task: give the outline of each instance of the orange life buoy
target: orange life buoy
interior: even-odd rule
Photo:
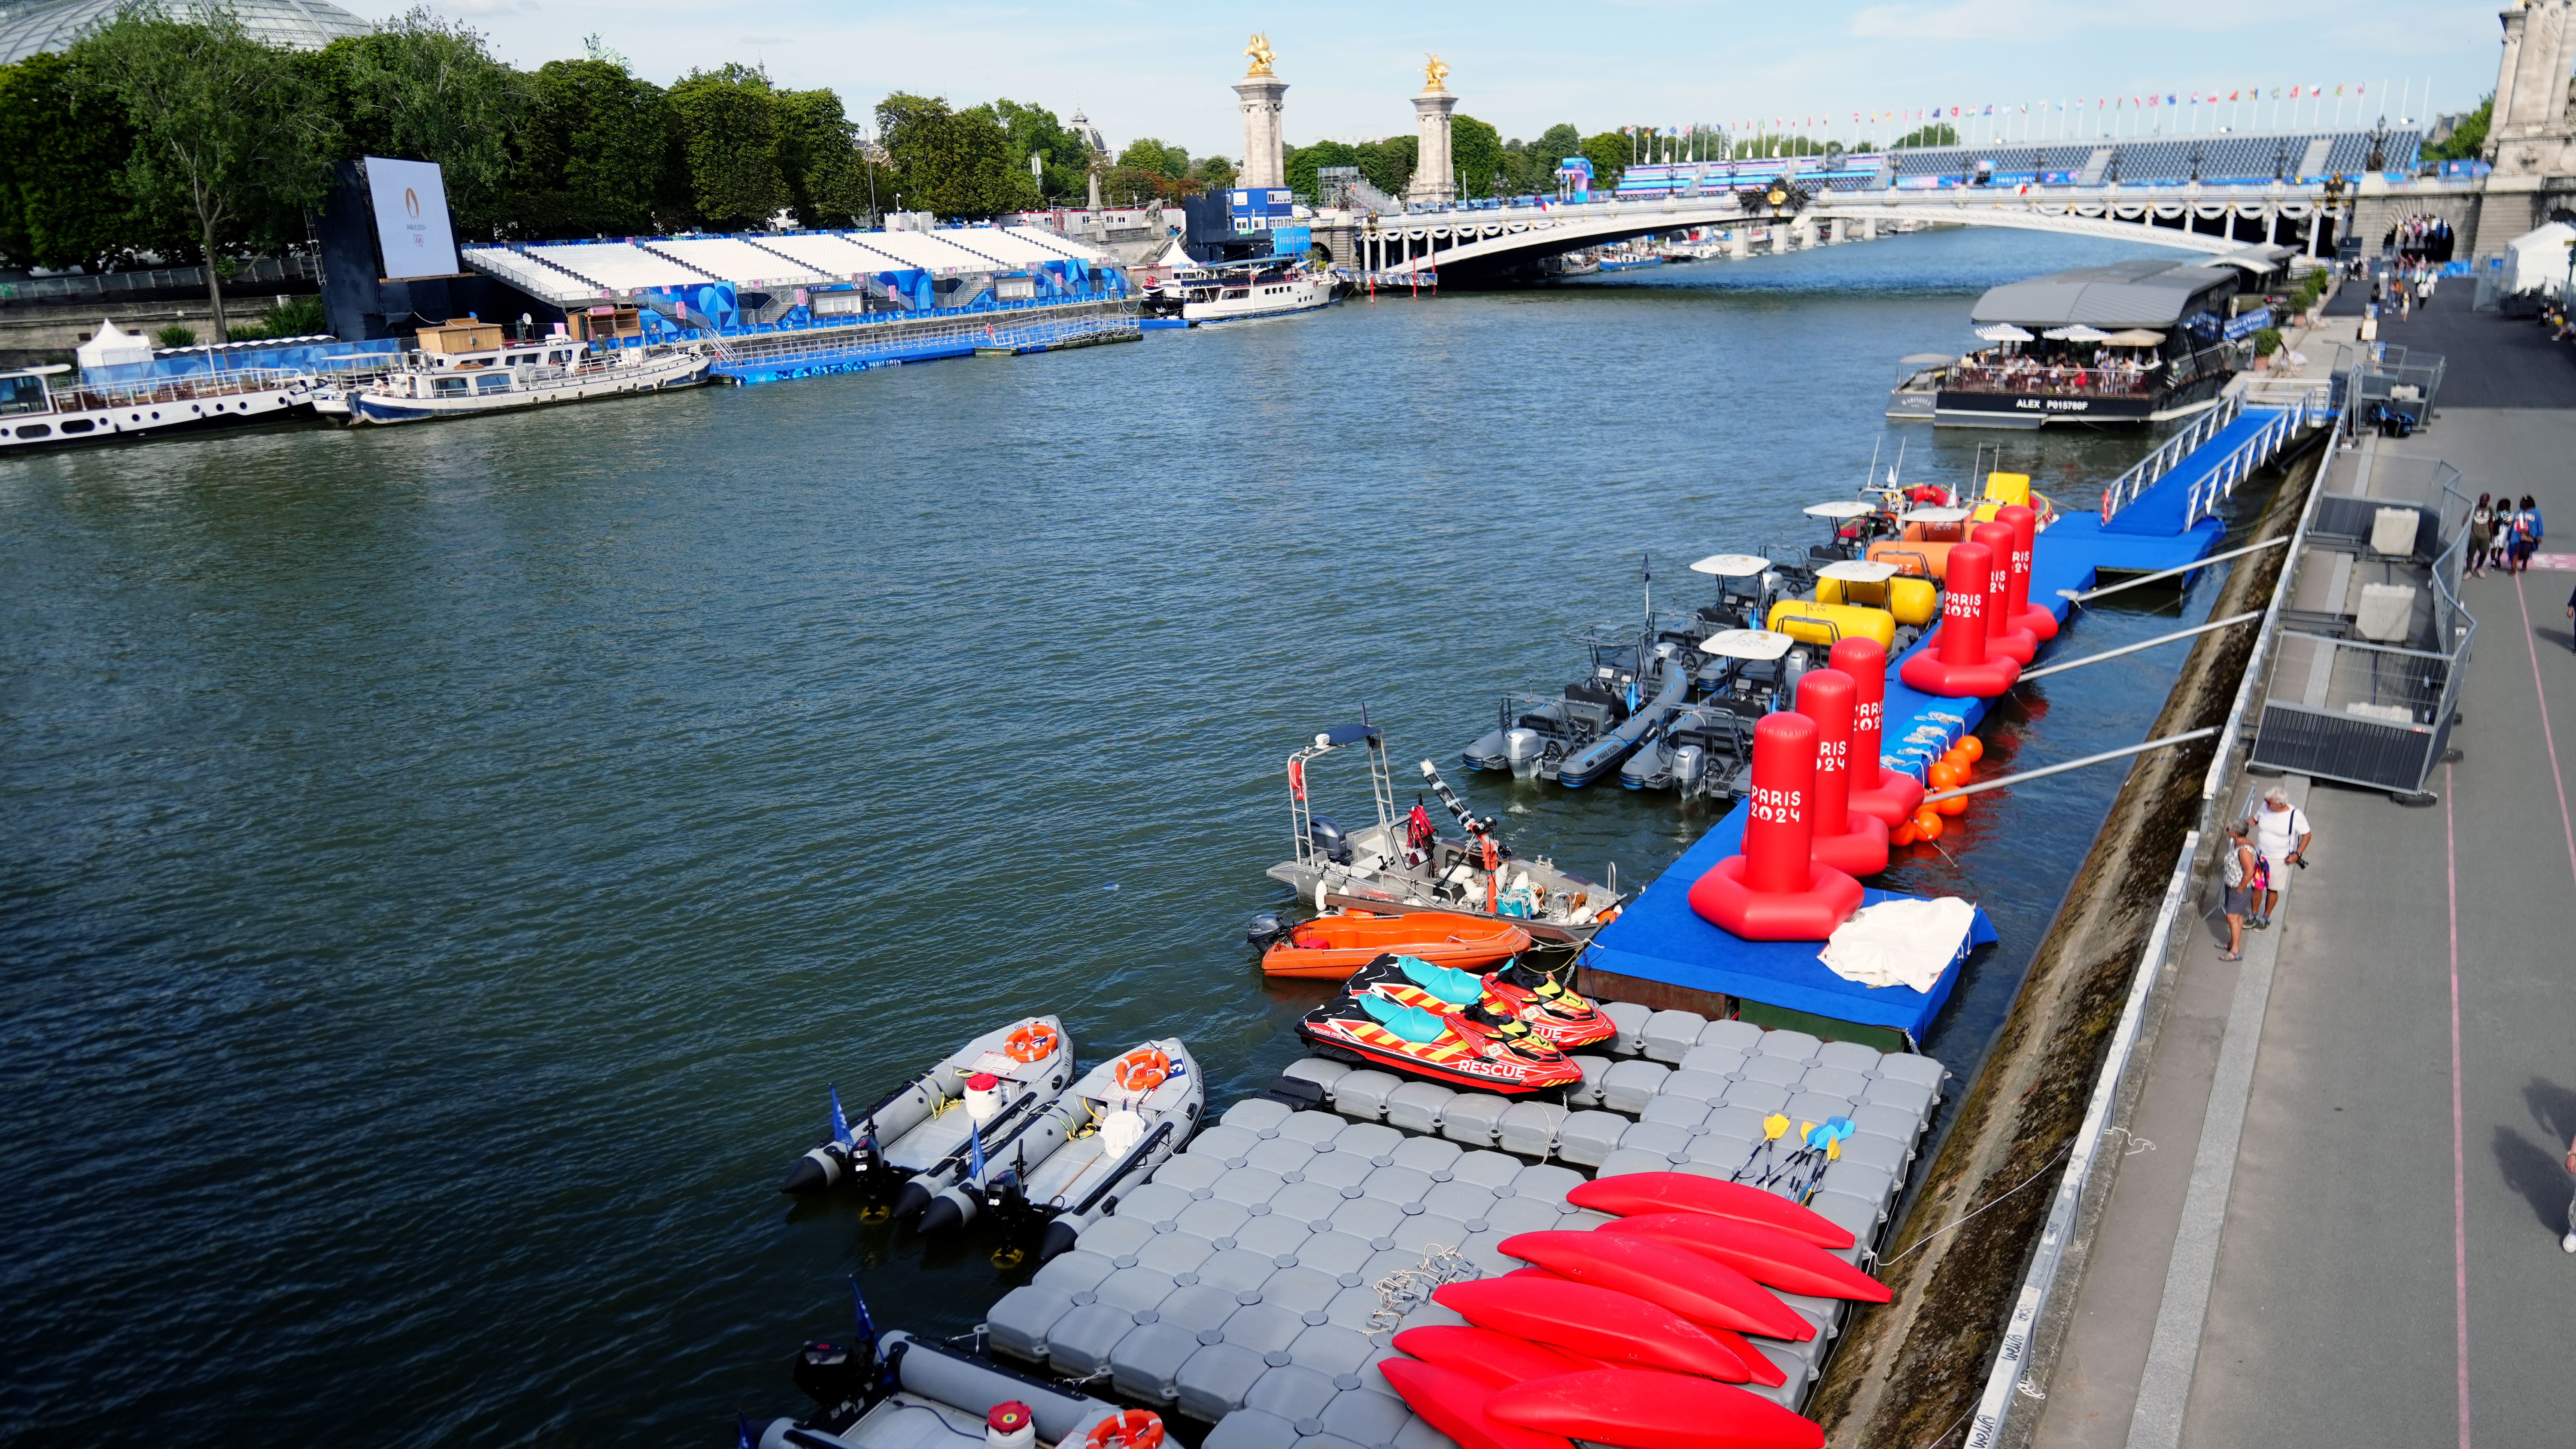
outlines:
[[[1167,1055],[1154,1047],[1144,1047],[1131,1052],[1114,1061],[1111,1069],[1112,1077],[1121,1089],[1133,1092],[1149,1092],[1169,1079],[1171,1062]]]
[[[1288,763],[1288,775],[1293,799],[1303,801],[1306,797],[1306,788],[1302,761],[1292,758]]]
[[[1083,1442],[1083,1449],[1159,1449],[1165,1439],[1165,1428],[1158,1415],[1149,1410],[1128,1409],[1095,1423]]]
[[[1017,1029],[1007,1040],[1005,1050],[1013,1060],[1026,1064],[1038,1062],[1054,1054],[1060,1046],[1060,1033],[1053,1027],[1043,1022],[1035,1022]]]

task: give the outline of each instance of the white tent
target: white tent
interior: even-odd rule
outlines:
[[[76,361],[83,372],[114,365],[152,362],[154,354],[152,339],[147,334],[122,332],[111,320],[104,319],[92,339],[75,347]]]
[[[2564,222],[2551,222],[2506,243],[2505,289],[2508,293],[2537,290],[2555,293],[2566,283],[2570,263],[2569,243],[2576,240],[2576,228]]]

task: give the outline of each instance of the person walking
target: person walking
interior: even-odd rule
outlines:
[[[2568,1231],[2562,1238],[2561,1246],[2564,1252],[2576,1254],[2576,1194],[2572,1194],[2568,1217]],[[2576,1174],[2576,1140],[2572,1140],[2564,1166],[2570,1174]]]
[[[2219,959],[2229,962],[2241,960],[2245,921],[2251,901],[2252,881],[2257,863],[2251,840],[2252,826],[2250,821],[2240,819],[2230,823],[2221,863],[2223,890],[2222,908],[2229,930],[2229,943]]]
[[[2473,577],[2482,575],[2489,555],[2493,549],[2496,513],[2489,495],[2482,492],[2469,518],[2469,540],[2467,554],[2468,573]]]
[[[2538,547],[2543,535],[2542,517],[2533,496],[2526,494],[2521,499],[2514,521],[2512,573],[2527,572],[2531,557]]]
[[[2266,791],[2262,810],[2256,815],[2256,842],[2264,870],[2252,924],[2255,929],[2267,929],[2278,904],[2281,885],[2285,883],[2287,871],[2300,863],[2313,835],[2307,816],[2291,804],[2285,789],[2276,785]]]

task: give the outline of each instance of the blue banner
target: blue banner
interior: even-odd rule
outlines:
[[[2263,328],[2274,325],[2273,313],[2267,306],[2241,315],[2229,321],[2224,328],[2224,336],[2229,340],[2240,340]]]

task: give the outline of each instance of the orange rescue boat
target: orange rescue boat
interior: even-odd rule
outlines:
[[[1499,964],[1532,946],[1531,934],[1507,922],[1436,912],[1413,912],[1390,915],[1359,913],[1327,915],[1298,924],[1265,951],[1261,964],[1266,975],[1341,980],[1385,954],[1412,956],[1439,966],[1468,970]]]

